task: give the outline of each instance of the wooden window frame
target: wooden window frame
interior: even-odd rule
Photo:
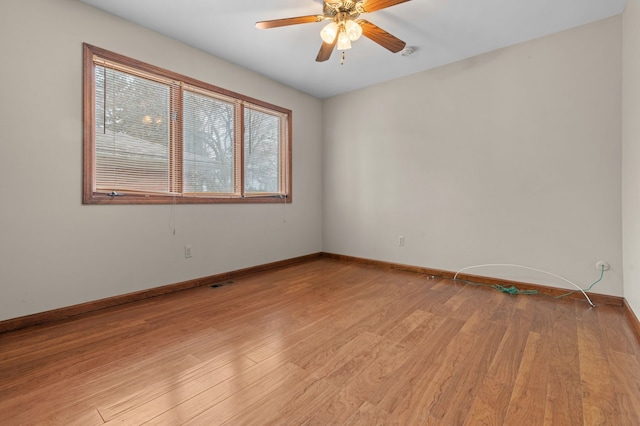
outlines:
[[[287,109],[252,98],[149,64],[97,47],[84,43],[83,48],[83,204],[170,204],[175,203],[188,204],[241,203],[292,203],[292,111]],[[96,84],[95,73],[96,59],[115,64],[133,74],[137,72],[146,77],[152,76],[160,80],[170,80],[186,87],[193,87],[238,101],[239,105],[236,127],[236,148],[235,175],[239,182],[240,194],[182,193],[182,166],[183,138],[181,126],[182,102],[182,89],[171,89],[171,101],[172,111],[177,111],[180,116],[177,121],[172,120],[170,149],[171,165],[170,169],[172,193],[124,192],[113,195],[109,193],[96,191],[95,172],[96,139],[95,96]],[[244,104],[270,111],[281,116],[281,131],[285,133],[281,139],[280,148],[280,159],[282,169],[279,175],[281,191],[277,193],[244,193]]]

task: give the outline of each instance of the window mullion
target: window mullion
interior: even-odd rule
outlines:
[[[281,117],[280,122],[279,120],[280,134],[279,147],[280,149],[278,165],[279,183],[279,193],[288,196],[288,185],[287,180],[288,172],[286,169],[288,162],[288,145],[286,142],[288,139],[288,121],[285,117]]]
[[[171,126],[171,141],[170,145],[171,153],[170,178],[171,176],[170,192],[174,193],[183,193],[183,145],[184,141],[183,134],[183,89],[177,85],[172,85],[171,90],[170,108]]]
[[[235,142],[236,162],[235,166],[236,184],[237,185],[236,192],[243,197],[245,196],[245,168],[244,166],[245,162],[244,143],[245,133],[244,110],[244,102],[238,102],[236,109],[236,133]]]

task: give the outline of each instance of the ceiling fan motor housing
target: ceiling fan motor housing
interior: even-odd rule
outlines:
[[[352,14],[348,12],[339,12],[334,16],[333,20],[338,24],[346,22],[348,20],[355,20],[359,15],[358,13],[354,14]]]
[[[355,19],[361,13],[363,13],[362,1],[355,1],[348,0],[344,1],[324,1],[324,15],[328,17],[335,17],[341,14],[347,14],[351,19]]]

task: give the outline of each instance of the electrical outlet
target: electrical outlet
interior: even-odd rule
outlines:
[[[192,246],[190,245],[185,245],[184,248],[184,254],[185,258],[191,258],[192,256]]]
[[[603,271],[607,271],[610,269],[610,265],[608,262],[604,261],[598,261],[596,264],[596,269],[600,271],[605,270]]]
[[[398,236],[398,246],[404,246],[405,244],[405,237],[403,236]]]

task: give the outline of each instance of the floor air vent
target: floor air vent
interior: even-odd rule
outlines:
[[[231,280],[226,280],[228,281],[224,281],[212,284],[210,287],[211,288],[216,288],[225,286],[230,285],[235,283],[235,281]]]

